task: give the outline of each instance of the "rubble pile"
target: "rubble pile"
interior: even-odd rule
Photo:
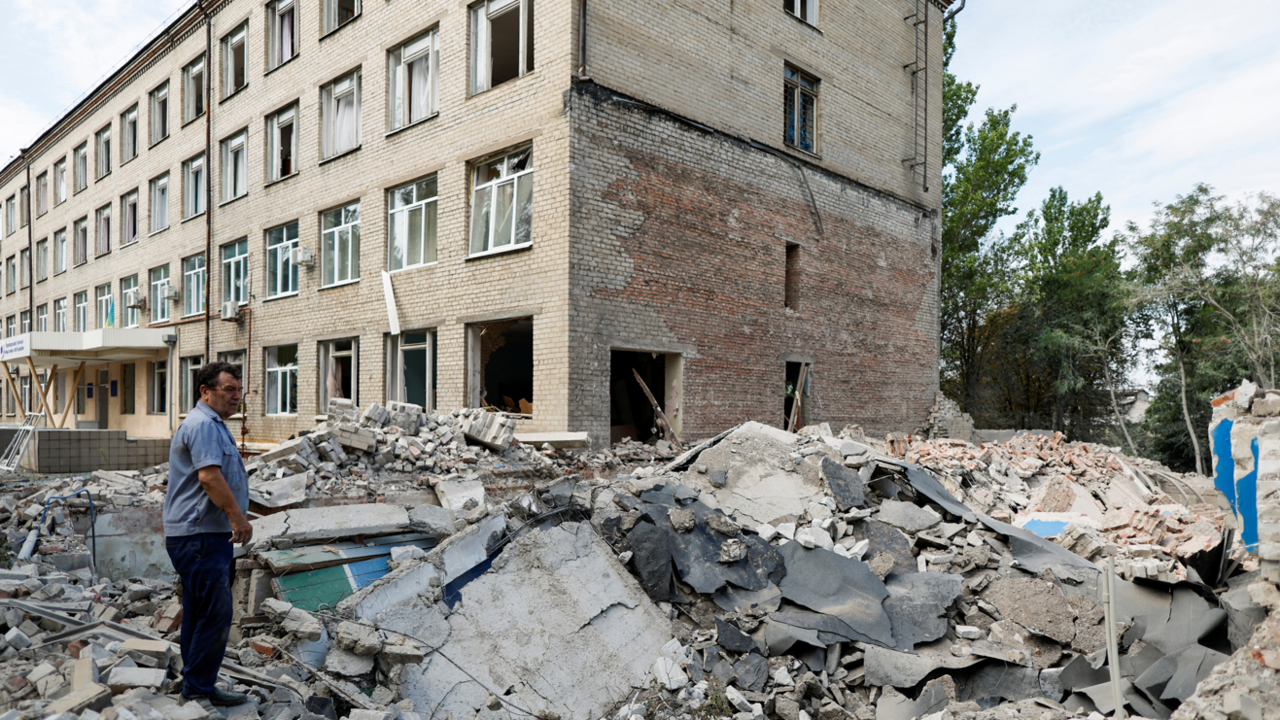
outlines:
[[[323,424],[251,460],[256,517],[252,542],[238,549],[233,590],[237,605],[225,680],[254,694],[247,706],[227,710],[237,720],[421,720],[432,717],[655,718],[930,720],[1051,719],[1113,712],[1101,573],[1109,558],[1128,571],[1114,583],[1122,701],[1132,714],[1165,719],[1252,633],[1272,603],[1258,572],[1230,562],[1217,508],[1173,502],[1174,484],[1155,471],[1110,449],[1023,436],[1002,444],[894,436],[880,445],[855,428],[808,427],[795,434],[750,421],[689,449],[628,441],[609,450],[535,448],[515,441],[510,420],[478,409],[442,413],[400,403],[359,409],[339,401]],[[11,547],[35,535],[32,551],[0,574],[1,676],[0,720],[64,716],[194,720],[201,710],[176,696],[180,604],[163,578],[97,578],[92,562],[59,570],[45,546],[85,548],[83,496],[44,502],[85,488],[97,503],[123,505],[164,490],[151,473],[95,475],[7,495],[0,506]],[[335,510],[323,502],[330,494],[365,501]],[[1178,477],[1192,497],[1199,479]],[[1209,538],[1199,550],[1181,549],[1195,538]],[[416,493],[390,493],[402,481]]]

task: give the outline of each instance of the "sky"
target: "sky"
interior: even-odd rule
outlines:
[[[1112,211],[1112,229],[1123,229],[1130,220],[1145,226],[1152,216],[1152,202],[1167,203],[1204,181],[1233,201],[1258,191],[1280,192],[1280,2],[1261,0],[970,0],[958,16],[957,51],[950,68],[959,78],[981,85],[973,115],[1017,104],[1013,127],[1033,136],[1041,157],[1018,199],[1019,214],[999,226],[1006,233],[1055,186],[1063,186],[1073,200],[1101,192]]]

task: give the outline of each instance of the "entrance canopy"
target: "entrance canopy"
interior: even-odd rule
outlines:
[[[82,332],[31,332],[4,339],[0,344],[0,361],[5,363],[28,360],[36,366],[73,365],[82,362],[90,365],[129,361],[154,357],[157,350],[167,349],[165,337],[172,334],[172,330],[163,328],[152,329],[138,328],[109,328]]]

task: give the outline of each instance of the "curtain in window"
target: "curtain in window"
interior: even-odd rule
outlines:
[[[283,63],[292,57],[293,35],[293,22],[294,14],[291,7],[281,15],[279,20],[280,24],[280,52],[279,63]]]
[[[353,91],[336,98],[335,152],[341,152],[355,147],[356,139],[355,92]]]
[[[429,113],[429,63],[430,53],[428,52],[409,64],[410,92],[410,121],[416,121],[426,117]]]

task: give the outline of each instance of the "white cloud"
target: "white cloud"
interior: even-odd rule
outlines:
[[[7,162],[128,56],[179,10],[191,4],[191,0],[0,0],[0,15],[5,19],[0,34],[0,66],[7,69],[0,77],[0,162]]]

